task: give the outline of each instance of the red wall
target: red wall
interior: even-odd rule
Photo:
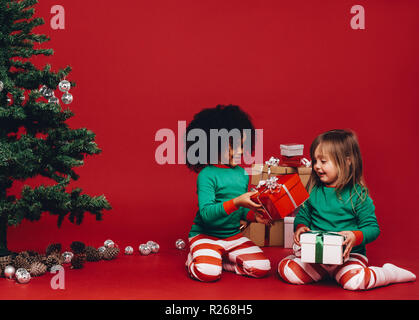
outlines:
[[[76,115],[70,122],[72,127],[86,127],[97,133],[97,142],[103,150],[102,155],[87,158],[85,165],[77,170],[81,177],[74,185],[93,195],[105,194],[113,207],[99,223],[88,215],[82,225],[76,227],[66,220],[60,230],[56,226],[56,218],[47,214],[37,223],[24,222],[16,228],[9,228],[9,245],[10,249],[43,248],[50,242],[62,242],[65,246],[76,239],[98,246],[108,237],[121,244],[137,245],[148,240],[156,240],[163,247],[172,246],[177,238],[186,238],[197,207],[195,184],[196,175],[182,165],[158,165],[153,154],[160,142],[154,141],[154,134],[161,128],[177,129],[177,121],[190,121],[194,113],[205,107],[231,103],[240,105],[252,115],[256,127],[264,130],[264,158],[279,154],[279,143],[304,142],[307,151],[316,134],[335,128],[351,128],[357,132],[363,154],[366,180],[376,205],[376,213],[382,232],[379,238],[368,247],[370,252],[381,256],[417,253],[416,227],[418,220],[417,200],[418,196],[416,161],[418,157],[418,123],[419,41],[419,3],[415,1],[276,1],[237,0],[221,1],[106,1],[42,0],[36,9],[36,14],[45,18],[46,24],[35,31],[52,37],[47,46],[55,49],[54,57],[36,59],[39,64],[51,63],[56,70],[70,64],[74,69],[69,78],[77,82],[77,87],[71,90],[75,100],[70,106]],[[65,8],[65,30],[52,30],[49,23],[51,5],[60,4]],[[351,8],[356,3],[365,7],[366,30],[354,30],[350,28]]]

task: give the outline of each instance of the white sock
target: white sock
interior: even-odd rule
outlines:
[[[405,269],[400,268],[392,264],[388,263],[385,263],[382,268],[384,272],[386,278],[386,282],[393,283],[399,283],[404,282],[415,281],[416,279],[416,275],[409,271]]]

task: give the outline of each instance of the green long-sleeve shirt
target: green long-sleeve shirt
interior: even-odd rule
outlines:
[[[226,238],[234,235],[239,234],[240,220],[246,220],[249,209],[241,207],[237,209],[231,200],[248,191],[249,177],[241,166],[236,166],[232,168],[225,166],[217,166],[209,165],[200,171],[197,178],[198,210],[189,234],[189,238],[199,234],[204,234],[220,238]]]
[[[312,230],[331,231],[337,232],[342,231],[355,231],[356,238],[356,245],[351,252],[366,254],[366,250],[365,245],[375,240],[378,236],[380,231],[375,214],[375,207],[371,198],[362,190],[361,186],[357,185],[356,187],[349,187],[345,188],[341,191],[340,196],[337,195],[335,188],[323,186],[315,186],[312,190],[309,198],[300,208],[294,221],[294,230],[301,224],[307,226]]]

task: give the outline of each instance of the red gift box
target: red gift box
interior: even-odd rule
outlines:
[[[287,174],[277,177],[272,177],[266,180],[262,180],[259,184],[257,188],[258,193],[252,196],[252,200],[263,205],[264,217],[271,220],[276,220],[281,219],[290,214],[310,196],[302,183],[298,174]]]
[[[284,166],[293,167],[298,167],[302,166],[301,159],[304,157],[302,156],[295,156],[289,157],[285,156],[281,156],[280,161],[280,165]]]

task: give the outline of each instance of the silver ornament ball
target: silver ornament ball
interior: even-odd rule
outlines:
[[[15,275],[16,277],[20,275],[29,272],[24,268],[19,268],[15,271]]]
[[[62,95],[61,99],[64,104],[70,104],[73,100],[73,95],[68,92],[66,92]]]
[[[66,80],[62,80],[59,84],[58,86],[60,91],[65,92],[69,91],[71,87],[71,83],[70,82]]]
[[[186,244],[184,240],[182,239],[178,239],[175,244],[176,248],[180,250],[184,249],[186,246]]]
[[[39,91],[40,94],[41,92],[42,96],[47,88],[45,85],[42,85],[41,88],[40,87],[38,91]]]
[[[115,247],[115,243],[111,240],[109,239],[105,241],[104,244],[105,248]]]
[[[155,242],[150,240],[148,242],[147,240],[146,246],[147,244],[150,248],[152,244],[153,245]]]
[[[54,91],[50,88],[46,87],[43,91],[42,93],[45,98],[48,99],[54,96]]]
[[[129,246],[125,247],[125,254],[128,255],[132,255],[134,250],[133,247]]]
[[[14,277],[15,273],[15,267],[14,267],[10,265],[9,265],[7,266],[6,266],[4,270],[4,274],[6,278],[11,279]]]
[[[47,100],[49,101],[47,102],[52,103],[59,104],[59,99],[57,97],[53,96]]]
[[[28,283],[31,279],[31,276],[29,272],[27,270],[26,272],[16,273],[16,279],[20,284],[24,284]]]
[[[67,251],[63,253],[62,256],[64,260],[63,263],[70,263],[74,255],[72,252]]]
[[[150,248],[153,253],[157,253],[158,252],[160,247],[159,246],[157,243],[153,243],[150,247]]]
[[[98,248],[98,250],[100,253],[104,253],[106,249],[106,247],[104,246],[102,246]]]
[[[4,85],[2,81],[0,81],[0,92],[2,92],[4,88]]]
[[[151,252],[151,248],[146,244],[140,244],[139,249],[139,250],[142,256],[143,255],[149,255]]]

